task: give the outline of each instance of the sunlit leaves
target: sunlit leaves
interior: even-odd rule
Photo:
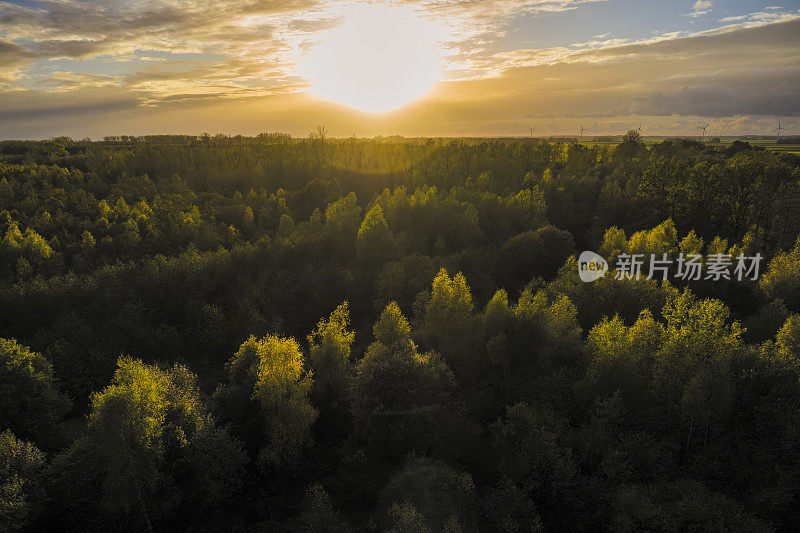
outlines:
[[[309,396],[313,383],[311,375],[305,371],[303,355],[295,339],[269,335],[261,339],[250,337],[228,363],[229,380],[216,392],[220,415],[225,420],[235,421],[236,432],[258,447],[259,458],[264,466],[284,466],[295,462],[310,443],[310,429],[317,416],[317,411],[310,405]]]
[[[328,405],[343,401],[347,395],[352,375],[351,348],[356,336],[350,329],[349,303],[345,302],[336,308],[327,320],[321,320],[314,331],[308,337],[311,364],[314,370],[314,386],[315,394],[323,404]]]
[[[9,430],[5,430],[0,435],[0,530],[11,532],[23,530],[31,510],[31,486],[45,463],[45,455],[32,444],[19,439]]]
[[[373,453],[397,458],[410,450],[426,451],[437,447],[451,392],[454,387],[453,376],[448,368],[434,351],[420,354],[409,335],[410,327],[396,304],[392,303],[385,309],[374,328],[376,340],[369,348],[357,367],[353,390],[353,411],[355,435],[369,446]]]
[[[356,242],[356,251],[360,260],[370,265],[376,265],[391,258],[394,250],[394,244],[390,233],[389,228],[380,205],[376,204],[367,213],[358,231]]]

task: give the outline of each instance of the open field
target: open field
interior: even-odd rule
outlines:
[[[770,150],[800,154],[800,142],[783,144],[785,143],[778,144],[775,140],[750,140],[749,143],[754,146],[758,146]]]
[[[800,141],[789,143],[778,143],[776,139],[752,139],[745,137],[731,137],[727,138],[721,138],[720,142],[714,142],[708,141],[710,145],[717,147],[724,147],[728,146],[737,140],[748,143],[753,146],[759,147],[769,150],[780,152],[800,154]],[[598,145],[607,146],[614,146],[621,142],[621,136],[612,138],[604,137],[591,137],[587,136],[580,140],[583,145],[592,146]],[[642,139],[647,146],[651,146],[669,139],[677,140],[681,137],[657,137],[644,137]],[[694,140],[703,140],[699,137],[690,137]],[[714,137],[709,137],[709,139],[714,139]]]

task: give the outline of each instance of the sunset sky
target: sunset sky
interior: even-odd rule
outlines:
[[[618,134],[642,124],[644,135],[698,135],[697,126],[709,121],[708,135],[769,134],[781,120],[785,134],[800,133],[800,1],[694,0],[408,0],[401,2],[363,2],[300,0],[44,0],[0,3],[0,138],[99,137],[118,134],[197,133],[255,134],[266,131],[282,131],[303,137],[322,123],[333,136],[393,134],[464,136],[528,135],[531,126],[535,135],[576,135],[582,125],[586,135]]]

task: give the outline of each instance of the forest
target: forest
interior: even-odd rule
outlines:
[[[729,146],[677,138],[646,145],[635,130],[615,144],[593,146],[539,139],[331,138],[322,126],[305,139],[274,132],[252,137],[162,136],[0,141],[0,531],[487,532],[586,531],[798,531],[800,515],[800,157],[736,141]],[[613,262],[623,254],[764,256],[761,271],[755,279],[617,279],[610,274],[588,284],[578,277],[577,256],[589,249]]]

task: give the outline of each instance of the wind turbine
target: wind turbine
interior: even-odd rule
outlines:
[[[706,129],[708,128],[710,124],[706,122],[707,123],[703,126],[699,126],[698,129],[702,129],[703,130],[703,134],[702,137],[705,138],[706,133]]]
[[[580,137],[582,137],[582,134],[585,130],[585,128],[581,125],[579,132]]]
[[[777,135],[776,139],[779,139],[781,131],[785,130],[785,128],[782,128],[780,120],[778,126],[775,130],[774,129],[772,133],[776,133],[777,131]]]
[[[530,127],[529,126],[530,133],[530,137],[533,138],[533,133],[535,129],[536,128]]]

